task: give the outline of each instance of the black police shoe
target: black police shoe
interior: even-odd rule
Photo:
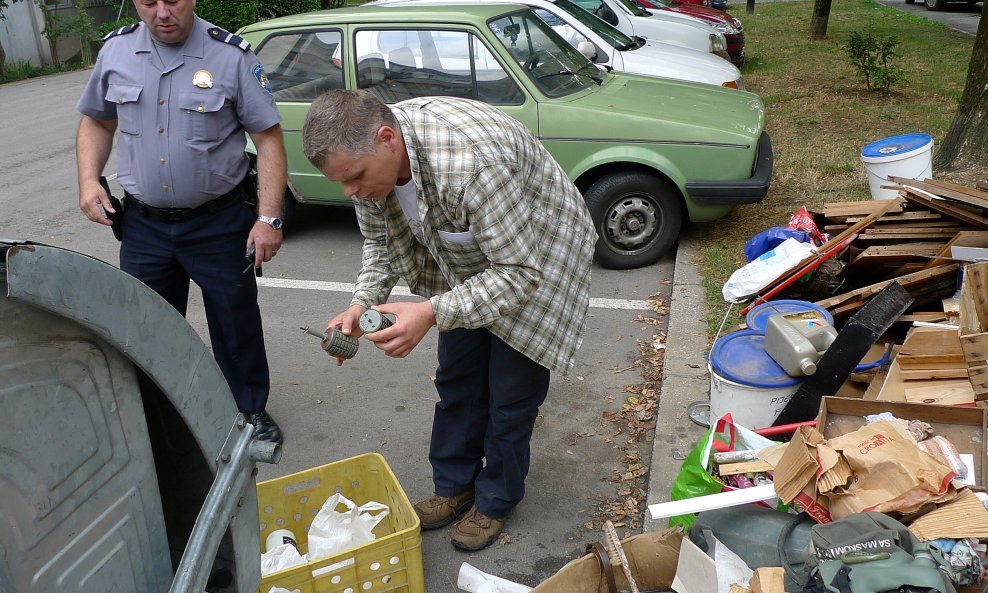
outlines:
[[[284,440],[282,431],[278,425],[266,411],[247,413],[248,420],[254,425],[257,439],[263,441],[270,441],[282,444]]]

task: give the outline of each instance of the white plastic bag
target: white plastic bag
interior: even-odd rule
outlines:
[[[470,593],[527,593],[531,591],[530,587],[501,578],[484,572],[465,562],[461,564],[458,575],[457,586],[460,590]]]
[[[315,561],[375,540],[375,536],[372,531],[376,525],[388,515],[390,511],[387,505],[372,501],[358,507],[355,503],[341,494],[337,492],[325,502],[309,528],[307,539],[308,543],[308,561]]]
[[[261,573],[262,577],[278,571],[284,570],[305,563],[305,559],[292,544],[286,543],[277,546],[266,552],[261,555]]]
[[[722,294],[725,302],[736,302],[756,294],[794,266],[813,253],[814,247],[809,243],[802,243],[790,237],[773,249],[768,251],[734,272],[725,284],[722,290]]]

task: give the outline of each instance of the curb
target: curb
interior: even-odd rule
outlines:
[[[689,419],[685,409],[691,402],[709,399],[709,375],[707,371],[706,353],[708,345],[706,326],[707,307],[705,301],[703,281],[696,264],[699,257],[692,240],[695,233],[694,228],[687,228],[681,235],[677,249],[666,336],[666,344],[649,475],[647,504],[666,502],[682,461],[673,457],[674,449],[686,456],[706,430]],[[652,520],[646,508],[643,530],[650,531],[665,528],[667,520]]]

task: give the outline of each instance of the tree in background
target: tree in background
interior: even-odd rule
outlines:
[[[6,54],[2,44],[0,44],[0,76],[4,75],[4,69]],[[4,12],[8,7],[8,0],[0,0],[0,22],[6,19]],[[10,0],[10,4],[11,3],[17,2],[21,0]]]
[[[808,38],[812,40],[818,40],[825,39],[827,35],[828,26],[832,3],[832,0],[815,0]]]
[[[951,170],[957,165],[972,164],[983,164],[988,161],[988,19],[988,15],[983,8],[968,69],[967,79],[964,91],[948,132],[935,156],[934,163],[938,170]]]

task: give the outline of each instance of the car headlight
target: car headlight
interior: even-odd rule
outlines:
[[[723,22],[714,22],[710,23],[717,31],[725,35],[733,35],[739,33],[738,29],[729,23]]]
[[[725,38],[723,34],[718,33],[718,34],[710,34],[711,48],[711,52],[725,52],[727,47]]]

